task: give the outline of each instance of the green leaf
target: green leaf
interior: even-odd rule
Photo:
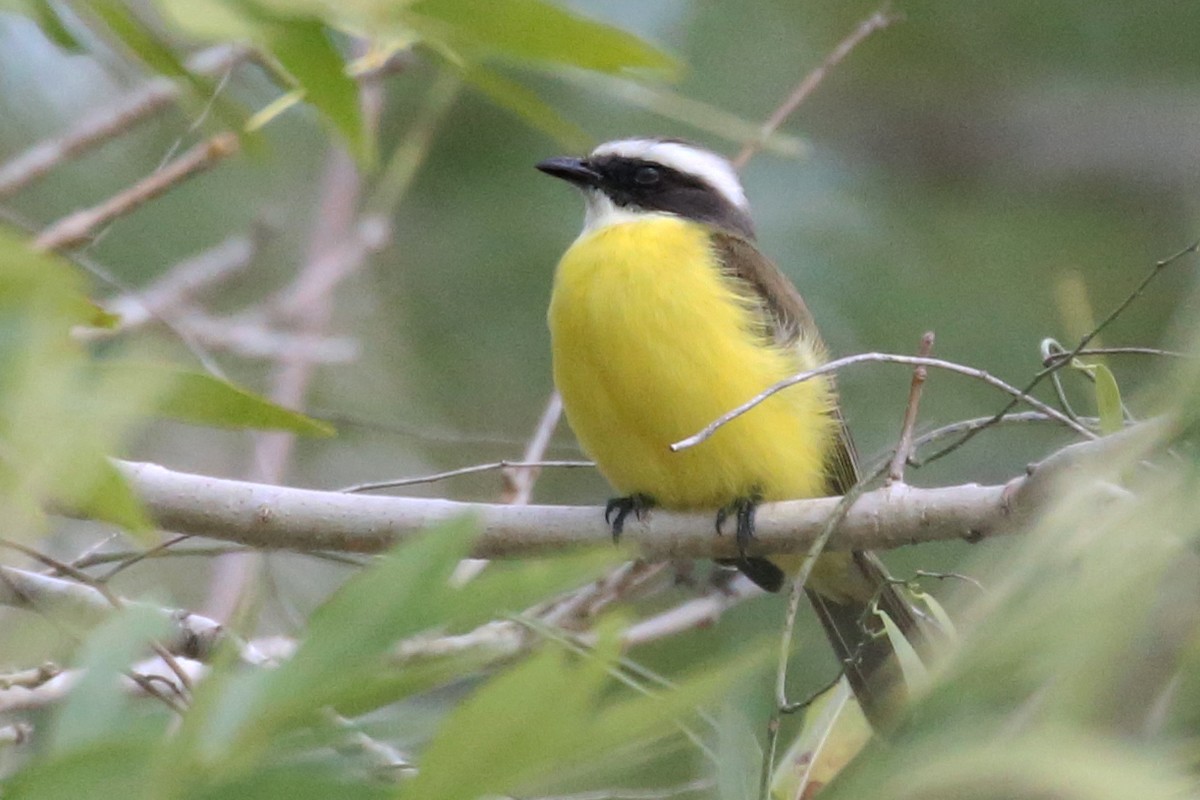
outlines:
[[[208,99],[217,116],[234,123],[241,116],[227,100],[217,91],[214,82],[190,72],[168,45],[162,42],[154,30],[137,17],[128,4],[120,0],[92,0],[81,8],[77,5],[72,9],[77,13],[85,11],[84,18],[94,17],[123,44],[131,54],[151,69],[163,75],[180,80],[191,88],[196,97]]]
[[[552,107],[523,85],[483,67],[475,65],[467,67],[463,73],[464,79],[498,105],[514,113],[528,124],[552,137],[568,151],[584,151],[590,148],[591,138],[580,128],[567,120]]]
[[[912,645],[904,635],[898,626],[886,612],[877,609],[875,613],[882,620],[886,634],[894,650],[909,691],[914,693],[923,691],[930,685],[930,678],[928,670]]]
[[[154,380],[166,383],[170,388],[158,401],[152,412],[160,416],[193,424],[237,429],[282,430],[302,435],[324,437],[336,433],[328,424],[281,406],[226,381],[207,374],[181,369],[175,366],[142,363],[104,362],[96,366],[98,373],[132,383]]]
[[[149,545],[156,543],[155,527],[122,474],[106,458],[97,464],[93,480],[72,502],[72,507],[88,518],[117,525],[134,535],[142,544]]]
[[[623,30],[584,18],[543,0],[416,0],[404,10],[401,17],[415,30],[429,38],[442,40],[456,48],[479,49],[517,59],[561,64],[610,73],[634,69],[649,70],[675,75],[681,70],[678,62],[660,50]]]
[[[0,229],[0,438],[4,455],[0,470],[0,520],[10,536],[20,538],[20,530],[38,531],[42,524],[41,508],[49,503],[69,506],[140,533],[151,528],[125,484],[114,472],[106,457],[117,446],[119,435],[138,419],[164,387],[161,378],[142,377],[118,382],[96,374],[85,350],[69,336],[72,326],[99,322],[96,307],[84,296],[82,275],[61,258],[31,251],[24,237]]]
[[[1112,371],[1104,364],[1092,364],[1089,369],[1095,379],[1095,393],[1101,432],[1106,435],[1120,431],[1123,427],[1124,420],[1122,400],[1120,390]]]
[[[855,699],[848,681],[844,677],[812,701],[804,713],[803,727],[776,764],[771,785],[771,799],[780,800],[810,796],[814,790],[831,781],[857,754],[872,736],[872,730]]]
[[[237,0],[157,0],[156,7],[166,20],[191,36],[212,42],[219,41],[254,39],[257,31],[256,22],[250,18]]]
[[[952,641],[957,635],[957,629],[951,617],[939,601],[932,594],[909,588],[909,592],[913,598],[926,606],[937,625],[937,630],[944,637]]]
[[[264,18],[257,27],[258,39],[296,80],[305,93],[305,98],[342,136],[348,149],[365,169],[373,166],[376,158],[374,141],[364,123],[360,109],[358,86],[346,73],[346,65],[341,55],[330,40],[325,26],[317,18]],[[258,4],[246,3],[252,8]]]
[[[680,729],[682,718],[694,715],[696,708],[722,696],[735,681],[760,668],[774,652],[770,647],[759,644],[748,644],[734,657],[719,663],[706,664],[686,679],[675,682],[669,690],[658,694],[616,700],[603,710],[589,734],[590,745],[600,751],[621,745],[645,736],[658,735]]]
[[[395,796],[395,790],[381,783],[364,780],[352,783],[337,777],[333,770],[305,765],[290,764],[257,771],[233,780],[225,782],[188,795],[190,800],[244,800],[249,797],[255,800],[328,800],[333,797],[342,800],[384,800]]]
[[[547,649],[493,679],[453,710],[423,754],[419,773],[406,788],[405,797],[449,799],[508,794],[524,781],[588,752],[588,735],[593,707],[606,676],[606,666],[597,659],[571,663],[560,649]]]
[[[444,658],[398,662],[392,655],[396,643],[434,629],[441,635],[465,631],[592,578],[619,556],[618,550],[527,564],[499,564],[465,586],[451,585],[449,579],[460,559],[465,556],[478,526],[468,518],[434,528],[384,557],[347,583],[313,615],[307,637],[292,658],[272,672],[237,677],[214,703],[203,738],[218,748],[231,748],[228,757],[246,765],[254,763],[283,732],[315,724],[322,709],[331,706],[348,716],[365,713],[435,685],[468,675],[498,658],[485,640],[481,647]],[[204,685],[198,691],[196,708],[207,702]]]
[[[67,328],[73,324],[92,324],[97,321],[97,309],[84,292],[85,281],[80,273],[64,259],[55,255],[35,252],[30,247],[27,237],[0,225],[0,314],[12,313],[24,316],[53,317],[52,322],[62,326],[59,333],[63,341],[67,341]],[[0,346],[13,344],[11,340],[0,341]]]
[[[1124,426],[1124,410],[1119,387],[1111,370],[1103,363],[1088,363],[1076,358],[1071,361],[1071,367],[1087,374],[1093,379],[1097,411],[1101,432],[1106,435],[1120,431]]]
[[[711,702],[752,665],[761,663],[765,648],[721,665],[708,665],[701,673],[666,690],[649,693],[642,689],[633,694],[610,678],[622,670],[615,636],[569,658],[557,648],[546,649],[489,681],[453,710],[423,754],[418,775],[406,787],[405,797],[469,798],[497,794],[506,795],[532,781],[555,776],[582,762],[592,763],[622,747],[625,762],[630,757],[629,746],[678,731],[684,718],[695,716],[697,705]]]
[[[136,17],[126,4],[115,0],[96,0],[87,4],[87,10],[96,17],[139,59],[152,69],[166,76],[181,78],[191,78],[190,73],[172,51],[160,41],[155,34]]]
[[[215,739],[229,741],[233,732],[241,728],[234,754],[251,760],[264,750],[277,731],[311,721],[318,710],[358,691],[384,666],[379,662],[394,642],[406,635],[432,627],[446,611],[443,603],[447,582],[456,562],[466,555],[477,525],[471,520],[460,520],[435,528],[388,555],[347,583],[313,615],[306,637],[292,658],[261,680],[247,687],[237,707],[225,707],[215,715]]]
[[[292,680],[310,690],[320,683],[331,685],[338,682],[344,671],[345,653],[356,653],[361,658],[383,655],[398,638],[424,630],[437,622],[444,609],[438,601],[447,591],[446,586],[454,564],[466,556],[478,526],[473,519],[463,518],[431,529],[413,541],[387,555],[377,564],[346,584],[312,616],[305,641],[292,659],[276,673],[277,696],[287,696],[287,683]]]
[[[677,93],[659,85],[652,85],[627,78],[571,69],[560,76],[566,82],[587,92],[600,92],[617,99],[623,104],[649,111],[664,119],[690,126],[702,132],[720,137],[739,146],[748,141],[758,141],[762,135],[762,122],[744,119],[721,108]],[[798,137],[776,131],[761,143],[763,151],[790,158],[807,158],[812,150],[807,142]]]
[[[376,158],[374,137],[362,118],[357,83],[348,75],[346,61],[330,39],[330,30],[313,4],[265,2],[261,0],[158,0],[158,5],[164,15],[193,34],[214,41],[248,39],[270,54],[295,82],[303,96],[343,139],[347,148],[364,168],[373,167]],[[255,126],[260,126],[283,106],[290,107],[296,98],[285,95],[286,101],[282,106],[272,105],[272,113],[254,115]]]
[[[107,736],[95,740],[87,746],[56,757],[43,757],[36,759],[2,784],[4,800],[61,800],[65,798],[87,798],[91,800],[125,800],[145,796],[148,773],[147,760],[156,742],[162,739],[161,725],[151,734],[143,729],[134,734],[129,723],[125,722]]]
[[[114,732],[120,730],[133,699],[119,684],[126,679],[123,674],[145,649],[149,640],[166,632],[167,618],[157,610],[147,606],[131,605],[99,625],[89,636],[82,649],[79,666],[80,676],[73,686],[65,705],[54,721],[51,750],[61,753],[112,737]]]
[[[34,18],[43,34],[54,43],[65,50],[72,52],[80,52],[82,48],[77,40],[64,24],[53,4],[48,0],[29,0],[24,3],[30,16]],[[18,7],[23,4],[18,3]]]
[[[718,723],[716,777],[721,800],[758,800],[759,778],[764,755],[757,741],[757,731],[753,729],[746,710],[750,699],[743,692],[722,704]]]

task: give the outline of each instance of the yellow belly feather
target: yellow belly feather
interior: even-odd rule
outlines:
[[[549,312],[555,379],[570,424],[582,446],[620,494],[645,493],[666,509],[717,508],[757,492],[767,501],[825,494],[825,458],[836,436],[830,383],[819,379],[791,387],[719,430],[710,440],[677,454],[668,447],[781,379],[821,362],[822,355],[811,342],[779,348],[759,334],[752,299],[738,294],[737,284],[720,274],[703,225],[666,216],[611,225],[583,235],[565,254],[557,270]]]

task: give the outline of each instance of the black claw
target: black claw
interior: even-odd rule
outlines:
[[[748,547],[754,538],[755,530],[754,516],[756,507],[761,498],[756,494],[745,498],[741,498],[718,510],[716,518],[716,528],[718,535],[722,535],[722,526],[731,515],[736,519],[736,542],[739,554],[744,560]]]
[[[611,525],[612,535],[614,543],[618,542],[623,531],[626,518],[632,513],[641,521],[645,514],[654,504],[653,499],[646,495],[640,494],[634,494],[629,496],[610,499],[607,503],[605,509],[605,522]]]
[[[757,501],[752,498],[738,502],[737,511],[737,518],[736,541],[739,553],[744,557],[749,546],[754,537],[755,531],[755,521],[754,517]]]

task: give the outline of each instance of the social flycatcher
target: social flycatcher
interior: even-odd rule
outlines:
[[[555,157],[537,165],[540,170],[582,189],[587,206],[583,231],[558,264],[548,317],[552,340],[554,380],[562,396],[566,416],[581,445],[621,496],[609,503],[606,516],[618,536],[628,515],[656,506],[676,510],[717,509],[717,531],[728,517],[735,518],[742,556],[732,562],[762,589],[779,591],[787,571],[799,568],[800,556],[761,558],[743,555],[753,531],[753,510],[758,502],[842,494],[857,482],[854,452],[839,410],[832,380],[817,378],[784,390],[723,427],[704,443],[677,453],[668,448],[785,377],[821,365],[827,354],[808,309],[790,281],[757,250],[746,195],[730,162],[718,155],[677,139],[635,138],[604,143],[585,158]],[[904,696],[899,668],[874,608],[886,611],[906,635],[916,634],[915,615],[870,552],[829,552],[818,558],[806,590],[869,721],[885,725]]]

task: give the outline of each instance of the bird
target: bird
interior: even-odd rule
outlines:
[[[734,523],[738,556],[728,561],[762,589],[777,593],[802,562],[800,555],[761,557],[746,554],[753,537],[755,507],[764,502],[845,494],[858,480],[857,461],[832,377],[822,376],[790,387],[741,415],[692,448],[673,453],[670,447],[779,381],[828,361],[827,349],[800,293],[782,271],[759,250],[746,193],[729,159],[681,138],[633,137],[604,142],[584,157],[558,156],[538,163],[536,168],[581,190],[585,202],[584,227],[556,266],[548,312],[554,383],[562,398],[565,416],[579,443],[618,494],[604,509],[614,537],[619,537],[629,516],[641,517],[653,510],[714,510],[716,533]],[[918,612],[871,552],[828,552],[819,555],[804,588],[866,718],[877,730],[894,723],[906,697],[900,665],[877,610],[887,614],[906,637],[919,637]]]

